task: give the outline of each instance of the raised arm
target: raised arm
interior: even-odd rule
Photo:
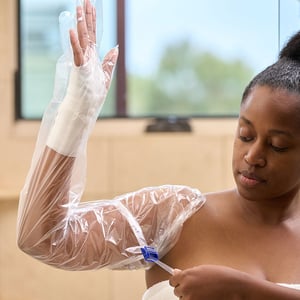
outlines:
[[[52,112],[52,104],[44,116],[32,164],[20,197],[18,221],[18,245],[23,251],[47,264],[60,268],[71,270],[95,269],[106,266],[113,268],[136,268],[145,265],[139,248],[146,244],[154,246],[163,254],[173,246],[179,234],[182,223],[205,202],[199,191],[187,187],[177,186],[167,186],[148,188],[120,196],[112,200],[80,203],[80,199],[84,189],[85,170],[86,160],[85,156],[88,137],[95,123],[109,87],[112,73],[118,53],[116,48],[112,49],[101,64],[95,49],[96,23],[95,8],[86,0],[83,7],[77,7],[77,31],[71,31],[70,36],[75,64],[71,70],[67,91],[63,100],[59,105],[53,121],[46,115]]]
[[[70,212],[71,206],[79,203],[84,186],[85,168],[85,150],[88,136],[94,125],[110,85],[113,69],[117,61],[118,49],[114,48],[106,55],[102,64],[99,60],[96,49],[96,12],[90,1],[86,0],[83,7],[78,6],[76,10],[77,30],[70,30],[70,37],[73,53],[74,63],[69,74],[68,85],[62,102],[59,98],[63,93],[62,88],[64,79],[68,76],[66,67],[72,59],[64,56],[58,60],[55,84],[54,96],[48,108],[43,117],[38,139],[30,170],[20,197],[18,221],[18,243],[21,249],[32,255],[44,255],[46,249],[52,248],[50,237],[45,235],[59,224],[64,221]]]

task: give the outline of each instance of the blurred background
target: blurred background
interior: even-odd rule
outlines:
[[[101,199],[110,199],[116,195],[148,186],[164,184],[184,184],[196,187],[205,192],[233,187],[233,180],[231,174],[231,149],[242,92],[249,81],[255,74],[276,60],[279,50],[291,35],[299,29],[299,0],[212,1],[204,0],[171,1],[145,0],[97,0],[98,13],[103,15],[98,24],[99,41],[98,46],[100,57],[117,44],[120,48],[120,55],[112,86],[106,103],[90,139],[88,149],[88,164],[86,189],[82,201]],[[0,235],[0,300],[10,300],[99,299],[103,300],[130,299],[141,299],[145,287],[143,270],[118,272],[107,270],[70,272],[53,269],[23,254],[16,246],[16,229],[18,198],[28,171],[42,115],[52,97],[56,61],[63,53],[59,28],[67,29],[66,19],[59,19],[60,12],[69,11],[69,17],[74,14],[76,0],[2,0],[0,14],[0,92],[1,96],[0,107]],[[153,132],[145,132],[150,124]],[[64,47],[69,47],[64,36]]]

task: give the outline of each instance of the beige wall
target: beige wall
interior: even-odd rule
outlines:
[[[0,249],[0,300],[19,300],[96,299],[107,300],[126,299],[130,300],[139,299],[144,289],[143,271],[117,272],[102,270],[87,272],[69,272],[58,270],[45,266],[22,253],[16,248],[15,234],[18,194],[23,185],[30,162],[39,125],[39,122],[15,122],[13,118],[14,90],[13,78],[16,67],[16,13],[15,0],[2,0],[0,14],[0,110],[1,114],[0,123],[0,232],[1,236]],[[84,200],[109,198],[117,194],[137,189],[144,186],[163,184],[167,183],[192,185],[205,192],[232,186],[231,167],[231,149],[235,120],[192,120],[193,133],[184,134],[147,134],[143,133],[147,120],[103,120],[98,122],[89,143],[87,184]]]

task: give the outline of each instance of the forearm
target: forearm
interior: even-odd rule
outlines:
[[[32,254],[37,251],[41,251],[41,244],[37,246],[42,239],[44,247],[48,247],[49,240],[43,238],[50,229],[57,225],[60,221],[64,219],[67,213],[67,209],[66,205],[69,200],[69,193],[72,170],[74,162],[74,158],[62,156],[50,148],[46,147],[39,160],[27,184],[22,192],[21,199],[22,202],[19,210],[18,231],[18,244],[21,249]]]

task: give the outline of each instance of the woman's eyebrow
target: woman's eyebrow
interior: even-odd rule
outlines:
[[[277,129],[271,129],[269,132],[274,135],[284,135],[290,138],[294,136],[293,135],[291,132]]]
[[[253,126],[252,122],[250,120],[243,116],[240,116],[241,121],[242,120],[247,124]]]
[[[277,129],[270,129],[269,132],[272,135],[284,135],[291,138],[291,137],[295,136],[290,132],[285,130]],[[253,128],[253,124],[250,120],[243,116],[240,116],[240,119],[248,125],[252,126]]]

